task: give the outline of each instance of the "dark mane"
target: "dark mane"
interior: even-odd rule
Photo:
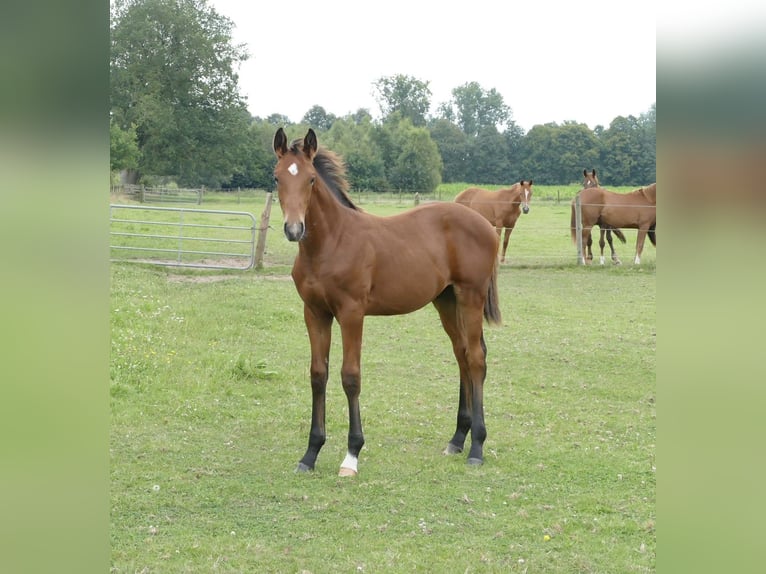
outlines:
[[[348,194],[349,184],[346,178],[346,167],[343,159],[337,154],[329,150],[319,147],[313,161],[313,164],[324,183],[340,203],[349,208],[360,211],[359,207],[355,205]],[[291,144],[290,151],[294,153],[298,153],[302,152],[303,144],[303,139],[296,139]]]

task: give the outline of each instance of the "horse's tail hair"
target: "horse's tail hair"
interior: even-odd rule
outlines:
[[[647,234],[652,244],[656,247],[656,223],[650,227]]]
[[[484,317],[489,324],[496,324],[498,325],[502,323],[502,317],[499,303],[497,283],[498,267],[498,259],[496,258],[493,267],[484,307]]]
[[[571,222],[570,229],[572,242],[576,244],[576,219],[575,221],[576,216],[574,200],[571,205]]]
[[[626,243],[626,238],[622,231],[621,230],[617,228],[613,228],[612,231],[618,238],[622,243]]]

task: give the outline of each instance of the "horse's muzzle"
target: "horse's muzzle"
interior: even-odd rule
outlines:
[[[303,222],[298,222],[294,223],[284,223],[284,233],[286,237],[289,241],[300,241],[303,237],[305,233],[305,227]]]
[[[529,206],[523,206],[522,210],[524,214],[530,213],[529,212],[530,209]]]

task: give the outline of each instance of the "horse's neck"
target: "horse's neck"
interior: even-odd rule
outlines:
[[[333,238],[338,235],[338,230],[342,229],[344,219],[352,216],[353,210],[344,207],[334,196],[330,190],[325,187],[317,187],[313,190],[306,214],[307,235],[301,243],[305,249],[307,255],[315,253],[327,245],[335,245]]]
[[[514,186],[500,190],[500,192],[505,199],[510,200],[521,195],[521,191],[522,189],[520,185],[516,184]]]

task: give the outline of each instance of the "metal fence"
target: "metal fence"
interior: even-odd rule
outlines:
[[[121,191],[124,195],[142,203],[192,203],[201,204],[203,199],[204,192],[204,188],[194,189],[167,187],[147,187],[142,185],[126,184],[121,187]]]
[[[248,212],[110,204],[110,261],[136,262],[181,267],[248,270],[255,265],[256,218]]]

